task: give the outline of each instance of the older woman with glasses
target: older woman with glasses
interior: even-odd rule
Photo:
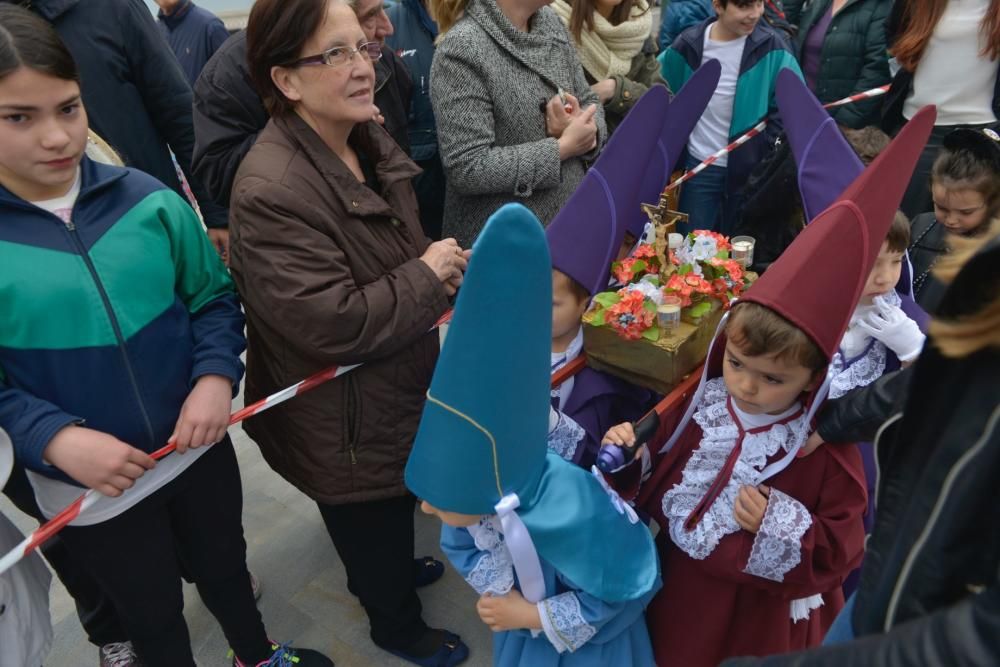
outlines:
[[[415,588],[440,578],[444,565],[430,558],[414,559],[414,499],[405,488],[402,475],[439,349],[437,332],[429,332],[462,281],[469,256],[452,238],[431,244],[421,230],[411,178],[420,172],[373,117],[374,61],[381,57],[379,43],[367,40],[351,7],[338,0],[258,0],[251,11],[247,31],[248,67],[271,118],[236,174],[231,203],[232,271],[247,313],[248,337],[246,400],[254,401],[328,366],[359,364],[363,366],[246,422],[246,431],[257,442],[270,466],[314,501],[346,569],[349,590],[359,598],[369,618],[374,644],[414,664],[438,667],[460,664],[469,653],[454,633],[426,627]]]

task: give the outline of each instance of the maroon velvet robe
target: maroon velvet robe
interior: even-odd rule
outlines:
[[[731,656],[776,654],[818,645],[845,601],[840,587],[845,577],[861,562],[864,545],[863,517],[867,500],[863,464],[856,446],[823,446],[810,456],[795,459],[791,465],[763,483],[781,491],[803,504],[812,515],[812,524],[802,537],[799,563],[778,582],[744,572],[756,536],[743,529],[725,536],[707,558],[697,561],[673,544],[662,508],[663,495],[681,481],[683,469],[701,441],[702,430],[693,418],[672,450],[662,456],[654,455],[652,476],[643,484],[635,504],[661,526],[657,539],[664,585],[647,609],[647,622],[659,667],[714,667]],[[793,623],[790,614],[791,601],[821,593],[825,604],[810,613],[808,619]],[[635,489],[640,465],[632,465],[614,475],[613,483],[628,498],[627,488]],[[780,449],[767,463],[771,464],[786,453]]]

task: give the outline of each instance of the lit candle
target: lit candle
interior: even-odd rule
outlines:
[[[746,236],[737,236],[732,239],[732,259],[740,263],[744,268],[748,268],[753,263],[753,253],[755,241],[752,237]]]
[[[675,296],[665,296],[662,303],[657,307],[657,316],[659,325],[664,331],[669,332],[675,331],[679,326],[681,318],[681,299]]]

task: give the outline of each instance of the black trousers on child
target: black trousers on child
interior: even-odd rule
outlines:
[[[405,651],[424,637],[428,629],[421,616],[422,608],[414,583],[414,517],[415,497],[408,495],[376,501],[336,505],[317,503],[328,532],[345,567],[349,588],[359,599],[369,618],[371,639],[378,647]]]
[[[181,569],[192,578],[205,605],[217,619],[230,646],[241,659],[255,663],[270,656],[269,642],[253,597],[246,562],[246,548],[242,524],[242,492],[239,471],[231,440],[227,436],[173,481],[122,514],[97,525],[65,528],[61,535],[74,556],[80,559],[112,601],[135,649],[146,667],[185,667],[195,665],[183,612]]]

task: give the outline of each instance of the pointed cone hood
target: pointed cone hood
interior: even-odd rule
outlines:
[[[503,494],[514,492],[526,497],[537,485],[546,455],[550,383],[551,317],[551,265],[543,228],[532,212],[520,204],[507,204],[491,216],[477,240],[444,345],[433,376],[423,415],[405,471],[405,483],[414,493],[439,509],[467,514],[491,514]]]
[[[439,509],[466,514],[496,515],[503,528],[506,543],[525,598],[541,599],[545,594],[540,562],[548,563],[580,589],[606,602],[633,600],[648,594],[659,585],[659,569],[652,537],[643,522],[631,523],[616,507],[593,475],[547,450],[550,379],[551,318],[551,266],[544,232],[536,217],[521,204],[508,204],[491,216],[477,240],[444,346],[434,373],[418,432],[405,471],[405,482],[413,493]]]
[[[831,360],[836,351],[899,205],[920,154],[926,144],[936,117],[934,107],[925,107],[908,122],[889,146],[831,206],[817,216],[745,294],[741,300],[759,303],[782,315],[810,336]]]
[[[799,187],[807,222],[811,221],[834,202],[864,170],[864,165],[827,111],[798,76],[788,69],[779,72],[775,92],[776,99],[787,137],[797,164]]]
[[[721,63],[713,59],[700,66],[671,101],[662,122],[662,129],[656,148],[649,160],[642,181],[639,194],[640,203],[656,204],[663,189],[668,183],[671,174],[677,164],[691,133],[715,92],[721,72]],[[626,230],[637,238],[641,237],[648,217],[638,206],[626,216]]]
[[[624,221],[630,213],[640,209],[639,188],[645,167],[655,146],[669,101],[668,91],[662,86],[653,86],[640,99],[624,119],[580,184],[546,229],[553,267],[566,274],[593,295],[607,287],[611,263],[617,256],[625,234]]]

